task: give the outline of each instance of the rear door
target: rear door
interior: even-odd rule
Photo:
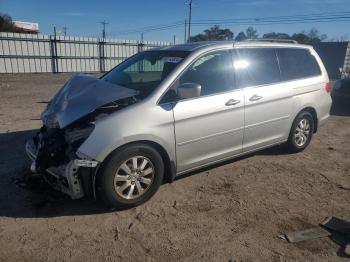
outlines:
[[[286,139],[289,132],[289,125],[293,107],[293,90],[291,84],[281,83],[281,77],[278,63],[276,53],[274,48],[236,48],[234,54],[234,65],[236,74],[237,86],[244,88],[245,106],[245,127],[243,145],[243,151],[246,152],[278,142]]]
[[[234,85],[232,55],[229,50],[222,50],[208,53],[195,60],[192,64],[177,81],[175,85],[180,85],[184,83],[195,83],[200,84],[202,88],[200,97],[178,101],[173,108],[175,123],[176,148],[177,158],[177,166],[179,172],[203,165],[235,155],[242,152],[242,146],[244,123],[244,100],[243,91],[237,90]]]

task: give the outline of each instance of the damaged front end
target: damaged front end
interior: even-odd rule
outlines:
[[[136,96],[138,92],[120,86],[114,85],[94,77],[78,75],[69,80],[65,85],[50,102],[42,115],[43,126],[32,139],[26,143],[26,150],[27,154],[32,161],[31,167],[31,171],[37,174],[41,174],[46,181],[55,189],[67,194],[73,199],[79,199],[86,195],[92,195],[93,190],[92,181],[98,166],[99,162],[79,152],[79,148],[93,131],[98,120],[137,101]]]
[[[38,133],[32,139],[27,142],[26,147],[27,154],[31,159],[33,161],[30,168],[33,173],[41,174],[48,183],[54,188],[67,194],[73,199],[78,199],[83,197],[86,193],[91,191],[89,187],[89,181],[83,181],[83,168],[89,168],[85,172],[93,174],[93,169],[97,167],[98,162],[81,155],[76,151],[93,130],[94,126],[90,125],[84,128],[69,128],[63,129],[42,127]]]

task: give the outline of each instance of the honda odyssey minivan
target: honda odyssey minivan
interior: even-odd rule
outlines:
[[[101,199],[109,206],[128,207],[139,205],[153,196],[163,181],[173,181],[176,176],[206,166],[279,144],[285,144],[291,152],[299,152],[307,147],[313,135],[329,116],[331,101],[330,94],[331,88],[326,71],[319,57],[312,47],[286,41],[265,40],[241,42],[201,42],[158,48],[138,53],[117,66],[99,78],[82,75],[78,75],[69,80],[49,103],[41,116],[43,127],[26,145],[26,150],[32,161],[31,170],[42,175],[50,185],[76,199],[89,195]]]

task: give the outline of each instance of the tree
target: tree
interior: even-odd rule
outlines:
[[[303,31],[299,33],[294,33],[294,34],[290,36],[289,34],[283,33],[279,33],[273,32],[264,34],[262,38],[269,39],[289,39],[297,41],[298,43],[305,44],[313,44],[318,43],[325,40],[328,37],[324,34],[320,34],[318,30],[314,28],[313,28],[308,31],[309,32]]]
[[[291,38],[289,34],[285,33],[281,33],[271,32],[272,33],[267,33],[263,35],[263,38],[266,39],[289,39]]]
[[[258,37],[257,30],[256,30],[252,27],[248,27],[246,30],[246,35],[248,39],[257,39]]]
[[[316,28],[312,28],[308,33],[309,34],[307,34],[311,42],[313,43],[317,42],[316,43],[323,41],[327,38],[327,35],[325,34],[321,34],[321,36],[319,32]]]
[[[6,14],[0,14],[0,32],[13,32],[14,28],[14,25],[12,21],[11,17]]]
[[[202,34],[198,34],[190,38],[191,42],[203,41],[224,40],[232,40],[234,36],[233,32],[229,29],[222,29],[217,25],[215,25],[209,29],[205,30],[204,30]]]
[[[320,35],[319,31],[317,29],[313,28],[309,30],[309,32],[304,31],[300,33],[296,33],[291,36],[291,39],[295,40],[299,43],[306,44],[313,44],[318,43],[325,40],[327,37],[327,35],[323,34]]]
[[[239,32],[240,33],[236,36],[235,40],[238,41],[242,41],[246,39],[247,39],[247,38],[244,32],[243,31]]]
[[[0,32],[11,32],[20,33],[24,33],[25,31],[21,29],[16,27],[13,22],[11,17],[10,16],[6,14],[1,14],[0,12]]]

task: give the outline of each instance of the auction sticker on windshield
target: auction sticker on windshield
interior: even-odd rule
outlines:
[[[180,63],[178,62],[182,61],[183,58],[179,57],[163,57],[162,60],[163,62],[168,63]]]

